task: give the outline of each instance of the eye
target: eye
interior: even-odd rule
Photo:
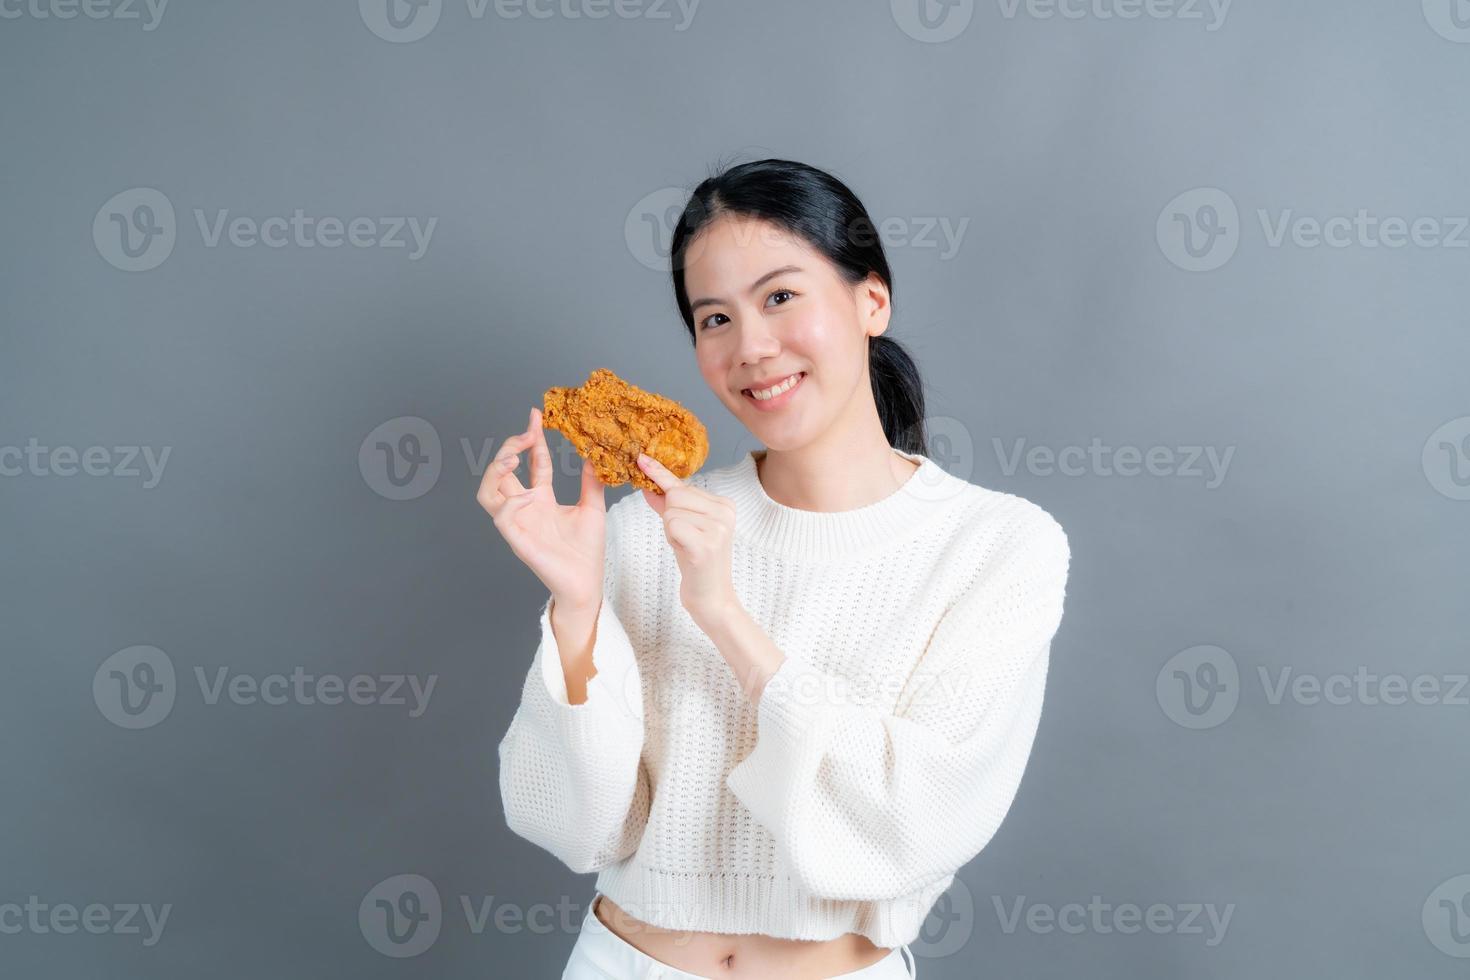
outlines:
[[[711,324],[711,321],[718,317],[728,320],[723,314],[717,313],[711,315],[700,322],[699,326],[701,331],[707,329],[716,324]],[[787,289],[779,289],[772,292],[768,298],[768,301],[782,295],[793,298],[796,294],[792,291]],[[774,305],[784,305],[788,300]]]

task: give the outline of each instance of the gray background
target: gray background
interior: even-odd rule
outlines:
[[[1,902],[172,906],[163,935],[0,932],[0,974],[33,977],[559,977],[594,884],[504,828],[495,759],[535,646],[540,589],[472,500],[479,475],[461,446],[492,452],[550,384],[574,384],[601,365],[686,402],[711,423],[716,466],[754,444],[701,384],[658,252],[665,205],[722,161],[784,156],[833,170],[890,229],[896,326],[924,370],[948,469],[1046,506],[1070,533],[1074,567],[1037,747],[1014,809],[991,846],[967,868],[919,943],[921,977],[1452,977],[1470,969],[1470,853],[1466,690],[1446,698],[1466,669],[1470,352],[1463,247],[1272,244],[1257,215],[1435,218],[1446,237],[1470,207],[1464,179],[1470,46],[1445,3],[1236,2],[1221,24],[1206,6],[1132,18],[1062,17],[999,0],[959,6],[928,36],[910,3],[701,2],[683,31],[678,8],[627,8],[634,16],[514,18],[445,0],[434,30],[410,43],[377,37],[356,4],[171,2],[160,21],[41,17],[29,5],[0,20],[4,156],[0,447],[167,447],[163,477],[69,473],[65,456],[0,477],[4,519]],[[438,219],[428,249],[206,246],[193,212]],[[196,673],[435,676],[436,688],[419,718],[402,705],[208,702],[195,677]],[[407,873],[432,881],[444,905],[438,938],[414,959],[380,954],[358,906]],[[130,188],[155,188],[177,211],[174,250],[150,271],[120,270],[106,204]],[[1322,678],[1357,671],[1434,678],[1442,696],[1399,705],[1269,697],[1258,673]],[[174,670],[172,711],[148,728],[121,727],[103,661],[140,644],[161,650]],[[1094,437],[1110,447],[1162,448],[1155,473],[1005,463],[1013,446],[1086,447]],[[373,463],[379,425],[394,446],[422,418],[441,441],[407,500]],[[1126,934],[1088,916],[1067,932],[1043,916],[1092,901],[1164,907],[1174,925]],[[1222,192],[1239,209],[1199,272],[1159,228],[1207,221]],[[1182,677],[1201,679],[1200,657],[1225,667],[1213,716],[1192,713]],[[1191,446],[1234,452],[1222,481],[1183,468]],[[1191,903],[1232,914],[1223,939],[1203,919],[1181,927]],[[550,931],[493,917],[550,905]],[[952,255],[926,224],[970,222]],[[577,464],[563,454],[556,482],[570,500]],[[477,933],[460,898],[493,914]]]

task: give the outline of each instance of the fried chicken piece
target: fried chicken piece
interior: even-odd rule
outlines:
[[[595,469],[600,480],[610,487],[629,482],[642,489],[662,494],[662,490],[636,465],[640,451],[657,460],[683,480],[698,470],[707,459],[709,448],[706,428],[690,410],[673,400],[643,390],[627,382],[606,368],[594,369],[580,388],[552,387],[543,394],[543,424],[562,433]]]

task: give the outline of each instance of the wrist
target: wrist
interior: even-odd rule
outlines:
[[[691,617],[704,633],[718,644],[724,637],[729,635],[732,627],[745,612],[735,595],[731,592],[716,599],[698,604],[688,609]]]
[[[595,619],[599,613],[603,598],[600,594],[589,599],[581,599],[559,596],[552,593],[550,611],[553,616],[559,618],[564,616],[576,619]]]

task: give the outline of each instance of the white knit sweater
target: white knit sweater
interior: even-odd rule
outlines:
[[[665,928],[825,941],[853,931],[886,948],[914,941],[935,901],[995,834],[1016,795],[1039,722],[1052,639],[1060,623],[1070,558],[1067,536],[1047,511],[1023,498],[960,480],[923,455],[901,453],[921,465],[903,487],[876,503],[843,512],[810,512],[778,504],[765,493],[750,452],[729,467],[700,471],[688,481],[732,500],[738,507],[732,573],[736,596],[787,658],[754,705],[740,690],[735,673],[679,603],[679,570],[659,517],[636,491],[609,506],[604,599],[597,622],[586,702],[570,705],[547,602],[541,609],[540,638],[514,717],[499,747],[499,785],[508,826],[579,873],[598,872],[596,887],[632,915]]]

